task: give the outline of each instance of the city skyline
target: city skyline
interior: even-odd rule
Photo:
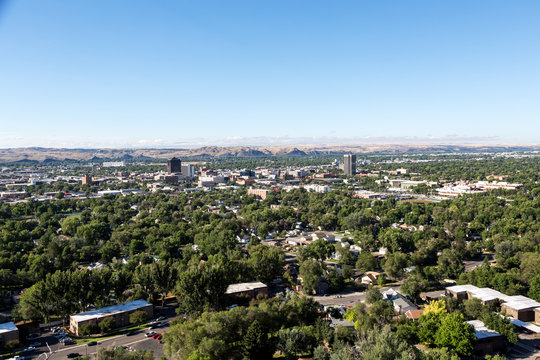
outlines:
[[[284,145],[358,143],[419,143],[442,144],[467,143],[539,144],[540,112],[536,101],[540,96],[539,46],[540,24],[536,21],[540,3],[492,1],[436,3],[426,1],[396,2],[382,4],[345,1],[332,4],[320,1],[228,2],[165,2],[150,5],[143,1],[75,3],[62,1],[28,2],[0,1],[0,147],[176,147],[218,145]]]

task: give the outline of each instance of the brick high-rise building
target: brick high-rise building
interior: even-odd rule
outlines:
[[[82,178],[82,185],[88,184],[92,184],[92,176],[88,175],[84,175]]]
[[[344,155],[344,162],[343,169],[345,174],[348,175],[355,175],[356,173],[356,155],[352,154],[346,154],[348,155]]]
[[[181,173],[181,160],[177,158],[174,157],[167,161],[167,167],[168,173]]]

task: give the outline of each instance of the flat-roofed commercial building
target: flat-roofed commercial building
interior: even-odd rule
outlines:
[[[527,322],[538,321],[540,320],[540,312],[538,317],[535,312],[540,307],[540,303],[527,297],[520,295],[510,296],[490,288],[479,288],[473,285],[457,285],[446,288],[446,293],[460,300],[475,298],[481,300],[482,304],[487,304],[497,302],[501,304],[501,310],[507,315],[511,316],[516,319]]]
[[[501,305],[501,309],[504,313],[524,322],[530,322],[535,321],[535,309],[540,308],[540,303],[528,298],[521,296],[516,296],[516,298],[502,304]]]
[[[143,300],[138,300],[130,302],[124,303],[106,307],[70,316],[70,331],[76,335],[79,335],[79,329],[83,326],[90,323],[97,324],[103,319],[109,317],[114,319],[117,328],[129,325],[129,315],[134,312],[140,310],[146,312],[149,318],[153,317],[153,305]]]
[[[0,324],[0,347],[3,347],[8,343],[12,341],[19,341],[19,331],[15,324],[12,322],[8,322]]]
[[[264,283],[256,281],[258,282],[250,282],[233,284],[229,285],[225,293],[230,296],[247,296],[251,298],[255,298],[260,294],[264,295],[268,295],[268,287]]]
[[[506,346],[505,339],[502,335],[495,331],[487,328],[483,322],[479,320],[472,320],[466,322],[474,328],[476,341],[474,347],[474,353],[477,355],[482,355],[496,353],[502,353],[506,352]]]

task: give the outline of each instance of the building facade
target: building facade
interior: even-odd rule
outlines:
[[[18,329],[13,322],[8,322],[0,324],[0,347],[3,347],[8,343],[12,341],[19,341],[19,331]]]
[[[167,163],[167,169],[168,173],[181,173],[182,168],[181,161],[180,159],[174,157],[170,159],[169,159]]]
[[[345,174],[348,175],[355,175],[356,173],[356,155],[352,154],[346,154],[348,155],[344,155],[344,165],[343,169]]]
[[[115,321],[115,328],[123,327],[130,324],[129,319],[129,315],[134,312],[139,310],[147,313],[148,318],[153,317],[153,305],[143,300],[138,300],[130,302],[124,303],[106,307],[70,316],[70,330],[74,335],[79,335],[79,329],[83,326],[90,323],[97,324],[102,320],[109,317]]]
[[[92,176],[88,175],[84,175],[82,178],[82,185],[91,184],[92,184]]]
[[[193,178],[195,173],[194,166],[195,165],[189,164],[184,164],[186,165],[181,165],[181,174],[186,177],[189,178]]]

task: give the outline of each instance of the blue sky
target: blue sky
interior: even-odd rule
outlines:
[[[540,1],[526,1],[431,1],[379,1],[255,0],[140,1],[0,0],[0,147],[40,146],[69,147],[173,146],[219,144],[398,142],[540,142]]]

